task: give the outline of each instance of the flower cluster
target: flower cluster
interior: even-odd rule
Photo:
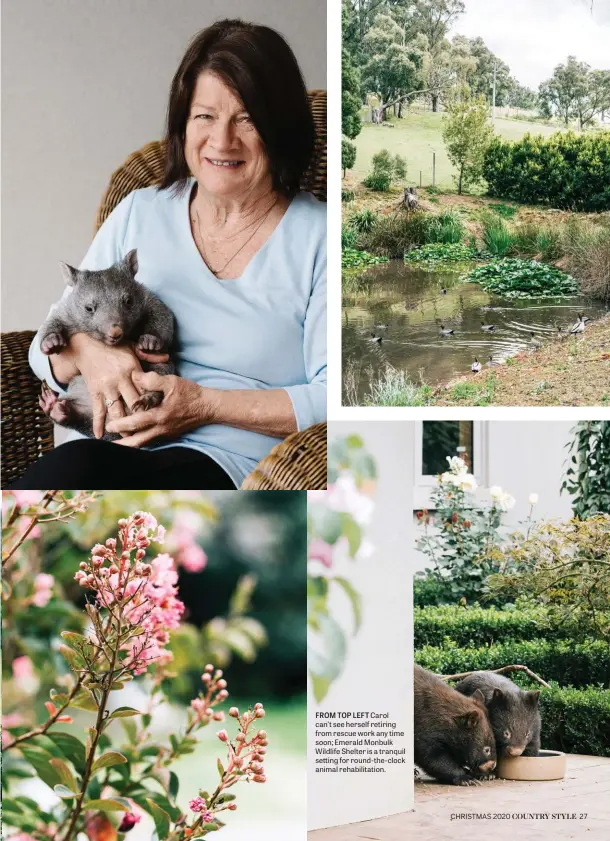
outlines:
[[[477,486],[475,478],[468,470],[468,466],[464,459],[457,457],[448,457],[449,470],[441,474],[439,482],[443,485],[453,486],[465,492],[472,493],[476,490]]]
[[[229,695],[227,688],[227,683],[223,676],[223,672],[219,669],[215,670],[213,664],[207,664],[202,675],[202,680],[207,690],[205,695],[201,695],[197,698],[191,701],[191,708],[194,710],[196,722],[206,723],[211,719],[215,721],[224,721],[225,716],[223,711],[215,711],[213,708],[224,701]]]
[[[505,491],[499,486],[492,486],[490,489],[490,495],[495,506],[503,511],[511,510],[516,505],[516,500],[512,495]]]
[[[176,563],[181,566],[187,571],[193,573],[201,572],[207,564],[207,555],[198,543],[196,538],[201,526],[201,516],[191,510],[179,510],[175,516],[171,530],[167,533],[167,543],[174,553]]]
[[[163,666],[172,660],[172,654],[164,648],[169,641],[169,631],[178,627],[185,606],[177,597],[177,574],[171,556],[162,553],[149,564],[143,560],[152,541],[163,542],[165,530],[152,515],[138,511],[127,519],[119,520],[121,550],[117,552],[117,540],[113,538],[93,547],[89,561],[81,563],[75,578],[82,586],[94,590],[99,607],[107,608],[112,615],[118,609],[124,622],[130,627],[143,629],[143,633],[132,635],[122,648],[131,651],[131,658],[126,662],[135,675],[143,674],[151,663]]]

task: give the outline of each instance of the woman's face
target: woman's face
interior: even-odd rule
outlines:
[[[219,197],[231,197],[253,191],[270,179],[270,169],[263,143],[243,104],[235,94],[220,78],[210,71],[204,71],[199,76],[195,87],[186,129],[185,154],[190,171],[204,190]]]

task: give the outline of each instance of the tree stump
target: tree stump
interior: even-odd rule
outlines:
[[[417,209],[418,205],[418,196],[417,191],[415,187],[405,187],[404,190],[404,198],[403,200],[404,208],[409,211],[413,211]]]

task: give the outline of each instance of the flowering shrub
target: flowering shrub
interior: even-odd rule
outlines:
[[[435,510],[433,515],[426,509],[417,513],[417,520],[424,530],[424,536],[418,540],[418,547],[431,561],[433,565],[429,573],[442,587],[449,600],[462,599],[466,601],[476,600],[484,594],[489,575],[496,570],[503,558],[501,546],[505,539],[500,532],[503,514],[514,507],[516,499],[497,485],[489,489],[491,503],[487,505],[477,501],[474,494],[477,488],[475,477],[469,472],[467,462],[460,457],[447,457],[449,469],[438,477],[437,485],[431,495],[431,507]],[[534,493],[530,498],[530,520],[537,497]]]
[[[241,780],[265,783],[264,760],[268,742],[266,731],[254,729],[266,713],[259,702],[242,714],[233,706],[228,715],[236,721],[237,731],[232,738],[224,728],[216,734],[226,748],[226,763],[216,760],[220,780],[211,794],[201,789],[186,815],[176,804],[180,782],[170,766],[180,755],[194,752],[197,731],[213,722],[226,720],[220,707],[230,695],[222,671],[208,663],[202,675],[203,690],[191,702],[184,731],[170,735],[168,745],[150,741],[155,703],[159,703],[172,658],[168,646],[171,632],[177,628],[184,609],[177,590],[177,573],[170,555],[161,554],[147,561],[150,544],[163,542],[165,531],[150,514],[138,512],[119,521],[119,535],[94,546],[73,577],[88,595],[86,632],[64,631],[59,651],[69,669],[50,692],[43,721],[31,728],[17,709],[3,716],[3,777],[7,790],[24,778],[36,776],[54,790],[59,802],[49,810],[30,797],[9,795],[3,798],[3,823],[18,830],[18,841],[72,841],[81,832],[91,839],[112,839],[132,829],[146,811],[154,821],[158,840],[182,841],[202,837],[224,825],[219,814],[236,809],[235,796],[227,791]],[[92,498],[23,500],[15,496],[7,502],[7,529],[15,528],[25,504],[37,506],[30,520],[45,522],[45,512],[54,502],[57,519],[63,515],[61,506],[71,507],[71,515]],[[148,709],[142,712],[127,706],[115,706],[114,697],[134,678],[145,673],[154,681]],[[13,676],[23,691],[38,678],[27,654],[12,659]],[[93,714],[83,740],[56,727],[62,723],[71,723],[73,709]],[[25,532],[32,535],[31,521],[7,544],[6,567],[14,563]],[[30,602],[45,601],[54,584],[46,574],[36,584]],[[13,577],[10,592],[19,592],[23,582]],[[117,721],[123,725],[124,737],[108,726]]]
[[[352,606],[354,633],[359,630],[361,619],[361,596],[347,578],[335,570],[347,559],[358,560],[370,555],[372,548],[364,536],[364,528],[369,523],[374,505],[368,494],[373,488],[376,471],[374,462],[364,449],[362,440],[356,436],[333,441],[329,450],[329,483],[326,491],[311,491],[308,495],[308,578],[307,582],[308,616],[308,667],[315,698],[319,702],[325,697],[331,684],[342,673],[347,653],[347,632],[332,614],[328,601],[336,589],[342,590]]]

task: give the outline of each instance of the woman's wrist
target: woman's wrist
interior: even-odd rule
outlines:
[[[201,387],[202,396],[200,415],[203,423],[222,424],[261,433],[274,437],[283,438],[297,430],[297,425],[293,407],[288,393],[283,389],[261,390],[248,389],[238,390],[221,390]]]

